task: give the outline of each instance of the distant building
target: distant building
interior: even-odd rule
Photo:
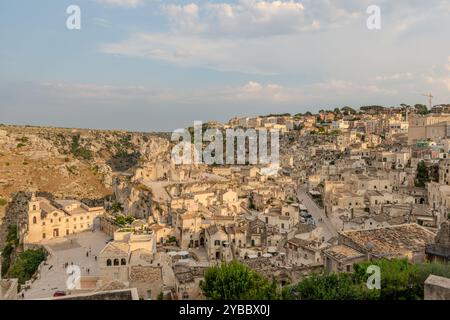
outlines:
[[[408,144],[412,144],[418,141],[425,140],[437,140],[444,139],[449,137],[450,115],[430,114],[426,116],[420,116],[416,115],[409,118],[408,139]]]

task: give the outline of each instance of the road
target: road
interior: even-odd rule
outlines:
[[[322,228],[324,237],[326,241],[333,237],[337,237],[339,235],[331,222],[325,214],[325,211],[316,204],[309,195],[306,188],[300,187],[298,191],[297,196],[300,202],[304,204],[307,208],[309,213],[311,214],[315,221],[317,226]],[[322,221],[319,221],[321,217]]]

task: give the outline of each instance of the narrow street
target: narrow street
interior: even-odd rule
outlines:
[[[337,237],[338,233],[330,221],[325,214],[325,211],[318,206],[312,199],[308,194],[306,188],[300,187],[297,194],[299,201],[307,207],[308,211],[314,219],[316,223],[316,226],[323,228],[323,233],[326,241],[333,237]],[[321,217],[322,221],[318,221]]]

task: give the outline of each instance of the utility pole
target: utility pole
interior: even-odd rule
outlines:
[[[429,109],[431,112],[432,104],[432,99],[435,97],[430,93],[426,94],[421,94],[424,96],[428,98]]]

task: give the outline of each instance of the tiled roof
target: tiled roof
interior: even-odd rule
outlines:
[[[360,230],[355,230],[342,232],[341,235],[349,239],[362,248],[366,248],[369,243],[373,244],[371,252],[376,255],[402,255],[411,251],[423,251],[426,244],[433,242],[435,234],[425,228],[424,228],[414,223],[412,224],[406,224],[381,228]]]

